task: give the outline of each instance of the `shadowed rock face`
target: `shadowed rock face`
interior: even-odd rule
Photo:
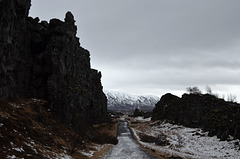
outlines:
[[[29,77],[30,73],[30,69],[31,57],[29,43],[29,35],[27,27],[27,22],[26,18],[28,14],[28,11],[30,7],[30,1],[12,0],[2,0],[0,3],[0,59],[1,63],[0,64],[0,99],[5,99],[19,97],[20,94],[26,94],[26,89],[23,89],[28,82]],[[28,76],[24,76],[25,73]]]
[[[75,129],[80,130],[84,129],[87,123],[97,123],[106,121],[107,111],[107,100],[105,95],[102,91],[101,78],[101,72],[90,68],[90,56],[89,52],[80,46],[79,40],[76,36],[77,28],[75,24],[74,16],[69,12],[67,12],[64,21],[56,19],[52,19],[49,23],[45,21],[40,22],[38,18],[33,19],[27,15],[30,7],[30,0],[2,0],[0,3],[0,66],[0,99],[4,100],[30,97],[48,99],[51,110],[57,112],[60,116],[67,124],[71,124]]]
[[[216,98],[215,96],[207,94],[185,94],[180,98],[171,94],[167,94],[162,96],[160,100],[156,105],[153,111],[152,120],[167,120],[173,123],[181,124],[190,127],[200,127],[209,132],[209,136],[217,135],[221,140],[227,140],[230,135],[236,138],[240,139],[240,105],[236,103],[227,102],[222,99]]]

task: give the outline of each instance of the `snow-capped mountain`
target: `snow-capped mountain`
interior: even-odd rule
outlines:
[[[117,111],[121,110],[124,111],[133,111],[137,108],[141,110],[147,111],[151,111],[155,106],[155,105],[159,100],[160,98],[156,96],[152,95],[135,95],[127,92],[119,91],[113,91],[105,90],[104,93],[106,94],[108,101],[108,110],[112,110]]]

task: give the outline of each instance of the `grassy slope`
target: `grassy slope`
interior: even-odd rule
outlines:
[[[96,143],[103,144],[108,143],[112,143],[116,142],[116,138],[115,131],[116,123],[112,124],[103,124],[99,126],[91,127],[82,134],[75,132],[71,127],[64,124],[61,121],[55,114],[51,112],[46,101],[35,99],[26,99],[12,102],[2,101],[0,103],[0,158],[14,157],[21,158],[76,158],[83,159],[88,158],[80,153],[83,150],[87,152],[90,151],[98,151],[94,148]],[[102,139],[106,138],[109,140],[105,141],[99,140],[100,135]]]

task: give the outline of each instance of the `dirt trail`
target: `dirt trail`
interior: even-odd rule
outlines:
[[[121,118],[118,127],[118,140],[119,140],[118,144],[113,147],[103,158],[104,159],[157,159],[157,157],[156,157],[151,154],[150,154],[143,149],[137,144],[132,135],[130,131],[127,123],[124,118]]]

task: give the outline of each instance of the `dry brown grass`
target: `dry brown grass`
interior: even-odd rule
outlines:
[[[18,158],[56,158],[58,154],[64,153],[70,154],[77,132],[63,124],[59,118],[54,114],[48,111],[46,107],[46,101],[41,100],[29,99],[14,101],[9,102],[3,101],[0,102],[0,144],[0,158],[7,158],[7,156],[15,156]],[[74,158],[84,158],[84,156],[78,153],[78,156],[74,156]],[[21,149],[21,151],[18,150]]]
[[[93,159],[98,159],[103,157],[113,146],[112,144],[117,144],[117,129],[119,121],[119,119],[113,119],[113,123],[111,124],[104,124],[96,126],[95,126],[97,130],[98,134],[99,135],[95,136],[96,142],[104,144],[106,144],[101,150],[96,152],[92,158]],[[108,144],[110,143],[111,145]]]
[[[143,133],[139,133],[140,140],[144,142],[154,143],[157,139],[157,137],[151,136]]]
[[[111,124],[105,123],[94,127],[95,131],[93,141],[98,143],[101,144],[117,144],[118,142],[117,137],[117,133],[118,119],[113,119],[113,124]]]
[[[86,131],[91,136],[84,134],[85,133],[80,134],[62,122],[60,118],[53,113],[48,110],[48,106],[46,101],[42,100],[32,99],[25,99],[21,100],[8,102],[6,101],[0,101],[0,158],[8,158],[6,157],[14,155],[18,158],[57,158],[56,154],[67,154],[72,157],[78,159],[83,159],[87,158],[80,153],[81,149],[86,152],[91,151],[98,151],[93,147],[95,146],[94,142],[101,144],[117,144],[117,130],[118,120],[115,118],[112,124],[106,123],[98,125],[94,125],[92,128],[90,125]],[[102,149],[103,152],[109,150],[110,146],[108,145]],[[23,152],[17,151],[19,150],[15,148],[23,149]]]
[[[99,159],[103,157],[104,157],[104,155],[114,146],[112,145],[108,145],[110,144],[106,145],[99,151],[97,151],[91,159]]]

